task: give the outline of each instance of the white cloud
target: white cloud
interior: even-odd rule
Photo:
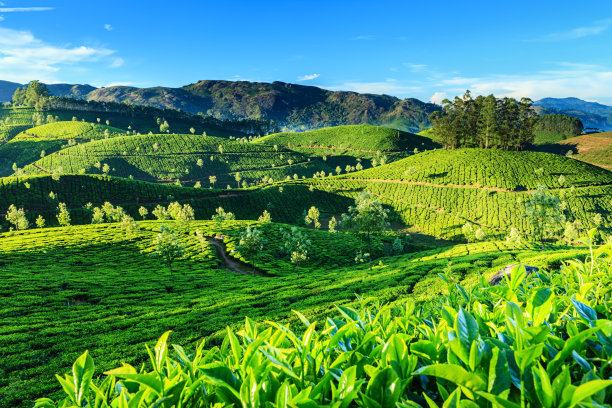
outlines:
[[[332,90],[354,91],[360,93],[385,94],[398,96],[399,95],[409,95],[422,90],[420,86],[410,86],[394,79],[387,79],[386,81],[376,82],[368,82],[348,81],[335,86],[328,86],[324,88]]]
[[[538,41],[561,41],[568,40],[577,39],[600,34],[605,31],[612,26],[612,18],[607,18],[609,19],[600,20],[588,26],[575,28],[568,31],[549,34],[535,40]]]
[[[124,86],[132,86],[136,85],[132,82],[114,82],[112,83],[106,84],[104,87]]]
[[[313,80],[319,77],[321,75],[316,73],[314,74],[310,74],[301,76],[297,78],[298,83],[299,82],[304,81],[308,81]]]
[[[109,66],[109,68],[117,68],[123,66],[124,62],[124,59],[120,57],[115,57],[112,62]]]
[[[54,10],[53,9],[52,7],[14,7],[10,8],[0,8],[0,13],[22,12],[44,11]]]
[[[404,66],[408,68],[414,72],[423,72],[429,67],[425,64],[405,63],[403,63],[403,64]]]
[[[104,29],[108,31],[111,31],[115,28],[110,24],[105,24],[104,27]]]
[[[367,40],[365,41],[373,40],[374,38],[374,36],[370,35],[360,35],[355,37],[354,36],[354,40]]]
[[[431,103],[440,104],[441,104],[442,101],[448,97],[448,95],[444,92],[436,92],[431,96],[430,101]]]
[[[4,28],[0,27],[0,72],[3,79],[18,82],[26,82],[36,78],[46,82],[57,82],[56,73],[64,67],[81,68],[80,64],[99,61],[107,58],[115,52],[110,49],[85,46],[71,46],[67,45],[57,46],[48,44],[36,38],[28,31],[22,31]]]
[[[457,77],[437,82],[435,86],[439,93],[443,92],[449,95],[460,95],[468,88],[476,95],[486,95],[492,93],[499,97],[507,96],[516,98],[527,97],[536,100],[546,97],[567,97],[571,96],[585,99],[612,102],[612,69],[587,64],[557,63],[559,68],[518,75],[499,74],[476,78],[467,78]]]

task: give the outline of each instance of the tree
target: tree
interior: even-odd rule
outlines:
[[[71,219],[69,211],[65,203],[60,202],[58,205],[58,213],[57,218],[60,225],[61,226],[70,226]]]
[[[392,248],[393,254],[398,255],[403,253],[404,249],[404,245],[400,237],[396,237],[392,244]]]
[[[346,228],[355,231],[365,237],[367,242],[369,256],[369,269],[372,270],[372,264],[371,259],[373,234],[385,231],[389,225],[387,220],[389,210],[385,209],[375,196],[367,192],[362,192],[356,197],[354,206],[349,207],[349,214],[343,214],[342,226]]]
[[[190,230],[190,223],[195,220],[194,209],[188,204],[184,204],[178,213],[176,219],[179,223],[182,231],[184,229],[188,234]]]
[[[237,183],[237,188],[240,188],[240,182],[242,179],[242,178],[239,172],[235,172],[237,173],[234,175],[235,180]]]
[[[461,230],[467,242],[469,243],[475,239],[474,233],[475,234],[474,228],[472,223],[468,222],[462,226]]]
[[[168,133],[170,128],[170,127],[167,121],[164,120],[163,123],[160,124],[160,132],[163,133]]]
[[[214,188],[214,186],[217,180],[217,177],[213,175],[214,176],[209,176],[209,182],[211,183],[213,190]]]
[[[542,245],[542,249],[544,249],[544,240],[554,234],[565,223],[565,217],[561,208],[561,202],[559,198],[548,194],[548,190],[544,185],[540,184],[532,194],[531,200],[526,203],[526,212],[522,215],[528,219],[533,228],[533,235],[536,240],[540,241]]]
[[[107,163],[103,163],[105,164],[102,167],[102,172],[107,176],[110,171],[110,167]]]
[[[141,206],[139,209],[139,215],[141,216],[142,220],[145,220],[147,215],[148,215],[148,209],[145,207]]]
[[[573,222],[567,221],[565,225],[564,232],[564,237],[570,244],[580,238],[581,233],[582,229],[582,223],[578,218]]]
[[[482,228],[478,228],[475,232],[474,235],[476,240],[479,241],[483,241],[486,237],[486,233]]]
[[[104,222],[105,213],[104,212],[100,207],[96,207],[93,209],[92,218],[92,224],[100,224]]]
[[[194,134],[195,132],[195,130],[192,126],[190,129],[191,134]]]
[[[174,262],[185,254],[185,248],[180,243],[177,236],[171,229],[164,225],[162,225],[154,243],[157,246],[155,254],[161,258],[163,263],[167,265],[172,276],[173,271],[172,266]]]
[[[29,228],[29,222],[26,217],[23,208],[19,209],[14,205],[10,205],[7,213],[5,216],[8,222],[14,225],[16,230],[24,230]]]
[[[268,223],[272,222],[270,213],[266,210],[265,209],[263,213],[258,219],[258,221],[262,223]]]
[[[157,205],[153,211],[152,210],[152,214],[156,217],[157,220],[162,221],[169,220],[170,216],[166,208],[160,205]]]
[[[296,271],[298,278],[300,272],[299,268],[301,263],[305,262],[308,258],[308,252],[311,246],[311,242],[306,235],[296,227],[292,227],[289,231],[285,231],[281,227],[280,231],[283,235],[283,249],[290,257],[290,262],[296,265]]]
[[[45,220],[42,216],[43,215],[38,215],[37,219],[36,220],[36,225],[37,227],[42,229],[45,225],[46,221]]]
[[[202,168],[204,163],[202,158],[199,158],[198,160],[197,158],[196,165],[201,168],[201,166]]]
[[[329,220],[328,226],[328,230],[330,233],[334,233],[338,232],[336,230],[338,224],[336,219],[335,216],[331,216],[333,217]]]
[[[263,249],[263,247],[265,240],[262,235],[260,230],[247,226],[247,229],[241,234],[238,246],[236,248],[240,255],[251,259],[252,269],[253,275],[255,275],[255,259]]]
[[[136,222],[133,217],[130,216],[126,214],[124,214],[121,221],[120,226],[120,228],[124,231],[127,236],[131,238],[134,234],[135,232],[139,230],[138,224]]]
[[[212,216],[212,220],[215,221],[221,222],[229,220],[235,220],[235,216],[233,213],[229,212],[225,212],[225,211],[222,207],[218,207],[216,210],[216,214]]]
[[[315,207],[311,206],[307,213],[305,217],[305,221],[306,225],[308,225],[312,223],[314,229],[318,229],[320,226],[319,220],[320,214],[319,210]]]
[[[514,249],[518,248],[521,244],[522,239],[520,234],[516,227],[511,227],[509,235],[505,238],[507,244],[511,246]]]

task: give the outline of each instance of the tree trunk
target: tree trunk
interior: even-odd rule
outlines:
[[[368,248],[369,254],[368,258],[369,262],[369,270],[372,271],[372,260],[371,243],[371,235],[370,235],[368,243]]]

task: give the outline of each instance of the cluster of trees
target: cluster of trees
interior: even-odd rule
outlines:
[[[26,87],[21,88],[17,88],[13,95],[12,99],[14,105],[21,106],[35,107],[35,108],[40,110],[49,108],[49,96],[50,96],[48,88],[43,84],[36,80],[29,83]]]
[[[569,138],[581,135],[584,129],[582,121],[578,118],[561,114],[546,114],[540,116],[534,128],[535,132],[543,132],[556,134],[564,136],[564,138]]]
[[[497,98],[493,95],[472,97],[469,90],[461,97],[455,97],[453,101],[446,99],[442,102],[442,109],[433,113],[430,117],[433,124],[433,132],[445,149],[455,149],[465,147],[475,147],[508,150],[523,150],[527,144],[532,142],[534,137],[534,127],[537,121],[537,116],[530,99],[523,98],[519,101],[512,98]]]

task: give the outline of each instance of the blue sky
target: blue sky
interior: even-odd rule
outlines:
[[[87,83],[97,86],[120,84],[139,86],[179,86],[205,79],[280,81],[320,86],[329,89],[379,93],[430,100],[458,94],[469,88],[475,93],[538,98],[572,96],[612,104],[612,1],[546,1],[384,1],[337,0],[317,1],[168,1],[0,0],[0,79],[21,82],[37,79],[48,82]]]

